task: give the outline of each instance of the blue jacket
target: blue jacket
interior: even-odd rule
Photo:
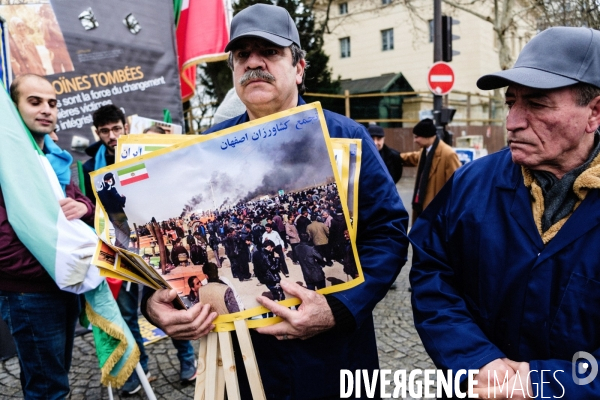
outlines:
[[[365,128],[350,119],[325,110],[325,117],[330,136],[336,138],[362,138],[362,162],[359,185],[357,247],[366,281],[356,287],[333,295],[347,307],[356,321],[356,329],[350,332],[333,329],[307,340],[296,340],[278,341],[275,337],[250,331],[260,371],[267,398],[280,400],[291,399],[307,400],[329,396],[338,397],[340,392],[340,369],[365,369],[372,370],[378,368],[378,360],[372,314],[373,308],[384,296],[406,261],[408,242],[406,235],[408,216],[395,187]],[[213,126],[207,133],[216,131],[247,122],[249,117],[245,114]],[[244,378],[240,377],[241,398],[250,398],[244,395]],[[306,103],[299,97],[299,106]]]
[[[579,351],[585,351],[600,359],[600,270],[599,255],[600,233],[600,192],[591,189],[584,200],[553,239],[545,247],[533,219],[530,194],[523,182],[521,167],[512,163],[510,151],[506,149],[466,165],[457,171],[413,226],[410,236],[414,253],[410,276],[415,323],[424,345],[438,368],[455,370],[479,368],[497,358],[507,357],[512,360],[530,363],[532,382],[541,386],[541,370],[553,371],[544,373],[544,396],[554,396],[569,399],[600,399],[600,377],[588,385],[577,386],[571,377],[573,355]]]

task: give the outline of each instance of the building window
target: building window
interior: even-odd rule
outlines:
[[[393,50],[394,48],[394,42],[393,29],[386,29],[388,30],[383,30],[381,31],[382,43],[382,51],[386,51]]]
[[[434,21],[432,20],[428,20],[429,32],[429,43],[433,43],[434,39]]]
[[[386,5],[391,4],[392,0],[382,0],[382,5]]]
[[[342,15],[347,14],[348,12],[348,3],[346,2],[339,4],[339,14]]]
[[[340,41],[341,58],[349,58],[351,54],[350,41],[350,37],[345,37],[347,38],[341,38]]]

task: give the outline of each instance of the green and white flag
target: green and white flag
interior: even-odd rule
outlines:
[[[100,276],[98,268],[90,264],[98,239],[92,229],[80,220],[67,221],[58,201],[65,196],[52,167],[24,124],[14,104],[4,90],[0,90],[0,186],[5,202],[9,221],[20,240],[36,258],[55,281],[61,290],[76,293],[85,293],[87,318],[93,326],[95,343],[102,373],[101,382],[106,385],[122,386],[139,361],[139,351],[129,329],[123,319],[105,280]]]

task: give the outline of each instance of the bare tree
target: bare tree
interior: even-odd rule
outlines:
[[[534,15],[537,6],[526,1],[508,0],[441,0],[446,4],[454,8],[468,13],[488,22],[492,25],[498,43],[499,61],[500,68],[504,70],[509,68],[513,65],[514,61],[511,54],[512,52],[508,41],[515,35],[520,27],[527,27],[533,30],[535,18]],[[477,10],[490,10],[490,13],[482,13]]]
[[[596,29],[600,29],[600,0],[535,0],[540,16],[538,20],[538,29],[541,30],[551,26],[584,26]]]

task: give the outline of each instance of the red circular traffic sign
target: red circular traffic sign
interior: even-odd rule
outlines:
[[[442,62],[436,62],[429,70],[427,79],[428,87],[434,95],[446,95],[451,91],[454,85],[455,81],[454,71],[448,63]]]

